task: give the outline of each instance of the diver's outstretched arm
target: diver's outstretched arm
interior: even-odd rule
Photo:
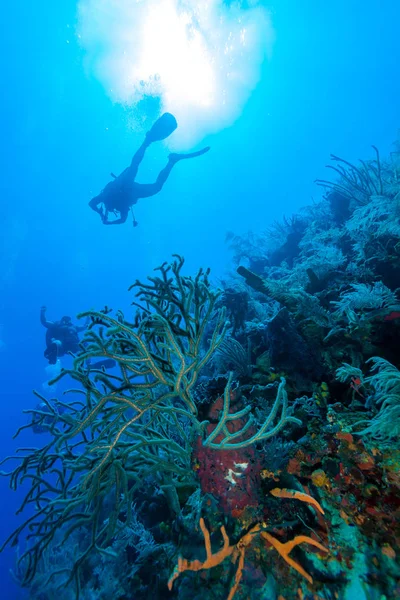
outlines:
[[[47,328],[48,328],[55,324],[54,323],[50,321],[47,320],[45,314],[46,316],[46,307],[42,306],[40,312],[40,321],[43,326]]]
[[[103,204],[103,200],[99,197],[101,196],[99,195],[90,200],[89,204],[90,208],[102,216],[103,216],[103,211],[100,205]]]

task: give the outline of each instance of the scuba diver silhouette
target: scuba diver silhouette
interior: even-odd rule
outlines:
[[[91,199],[89,206],[100,215],[104,225],[115,225],[124,223],[127,219],[129,212],[133,205],[137,203],[138,199],[151,197],[160,192],[174,165],[181,160],[197,157],[209,151],[210,147],[206,147],[196,152],[184,154],[173,153],[169,155],[168,162],[164,169],[160,172],[155,182],[151,184],[140,184],[135,181],[138,169],[146,150],[153,142],[162,140],[169,136],[178,126],[175,117],[169,113],[164,113],[154,124],[146,136],[144,141],[133,157],[131,164],[118,177],[111,173],[114,180],[107,184],[100,194]],[[117,219],[109,221],[107,216],[110,212],[121,215]],[[137,226],[135,218],[132,225]]]
[[[78,333],[82,332],[87,328],[87,324],[81,327],[73,324],[70,316],[65,316],[59,321],[52,322],[46,319],[46,307],[42,305],[40,312],[40,319],[41,323],[46,329],[46,349],[43,354],[50,364],[56,364],[58,357],[63,356],[68,352],[77,353],[80,349],[79,345],[80,341]]]

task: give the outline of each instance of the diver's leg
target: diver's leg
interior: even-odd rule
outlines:
[[[169,155],[168,163],[165,167],[159,174],[155,183],[151,184],[141,184],[135,183],[135,196],[138,198],[143,198],[150,197],[160,192],[168,177],[174,165],[181,160],[198,157],[209,151],[210,147],[206,147],[198,151],[192,153],[182,154],[173,153]]]
[[[63,355],[62,348],[62,343],[58,340],[52,338],[50,344],[48,344],[46,349],[44,353],[45,358],[48,360],[49,364],[56,364],[57,360],[58,357]]]
[[[144,157],[145,152],[151,143],[148,139],[146,133],[146,138],[140,147],[136,152],[133,157],[130,165],[117,177],[113,176],[115,180],[119,180],[120,184],[124,185],[124,182],[129,181],[134,181],[137,175],[138,169],[140,164]]]
[[[134,155],[132,159],[131,164],[124,172],[131,178],[135,179],[140,164],[144,157],[145,152],[152,142],[151,142],[149,138],[149,134],[147,133],[144,141]]]
[[[146,198],[155,195],[160,192],[177,160],[169,159],[167,164],[158,175],[156,182],[149,184],[145,184],[135,183],[135,196],[138,198]]]

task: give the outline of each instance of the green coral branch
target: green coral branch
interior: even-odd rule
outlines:
[[[235,438],[243,437],[247,431],[254,423],[254,417],[251,415],[244,425],[237,431],[232,433],[228,430],[227,424],[232,421],[238,420],[248,415],[251,409],[250,405],[235,413],[230,413],[230,402],[233,373],[230,373],[224,393],[223,411],[215,428],[203,442],[203,446],[221,450],[242,448],[272,437],[276,435],[287,423],[302,424],[300,420],[294,417],[288,416],[288,397],[285,388],[286,380],[281,377],[281,382],[278,387],[276,399],[268,416],[257,432],[250,437],[238,442],[234,442]],[[278,422],[273,425],[280,410],[281,412]],[[222,438],[217,442],[213,441],[222,434]]]

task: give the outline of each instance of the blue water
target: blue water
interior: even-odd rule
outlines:
[[[34,406],[33,388],[40,389],[45,380],[44,331],[39,322],[39,306],[46,304],[50,320],[106,305],[128,310],[130,299],[126,289],[136,278],[143,279],[175,251],[185,256],[187,273],[193,273],[200,266],[210,266],[216,282],[231,268],[230,255],[224,240],[226,232],[262,231],[273,221],[322,196],[313,181],[324,175],[330,152],[354,161],[372,156],[371,144],[378,146],[384,156],[390,152],[400,124],[399,31],[400,3],[394,0],[339,0],[335,2],[283,0],[269,4],[276,37],[270,57],[263,62],[259,82],[234,123],[205,137],[197,144],[213,147],[207,156],[177,165],[160,195],[139,202],[134,213],[140,225],[133,230],[130,220],[122,227],[104,227],[86,203],[108,182],[110,171],[120,172],[129,164],[132,154],[141,143],[146,127],[133,129],[128,124],[133,110],[112,101],[101,82],[84,67],[85,52],[75,34],[77,2],[44,0],[38,3],[6,3],[2,9],[0,44],[1,68],[2,162],[0,239],[1,257],[0,294],[0,387],[1,393],[0,456],[12,454],[17,444],[11,436],[26,419],[21,412]],[[14,515],[23,494],[10,492],[7,479],[0,478],[1,540],[21,521]],[[0,557],[1,599],[11,600],[23,597],[8,572],[14,563],[14,550],[7,549]],[[139,173],[139,180],[145,182],[154,180],[169,151],[160,143],[149,150]],[[26,445],[38,443],[28,433],[23,440]]]

